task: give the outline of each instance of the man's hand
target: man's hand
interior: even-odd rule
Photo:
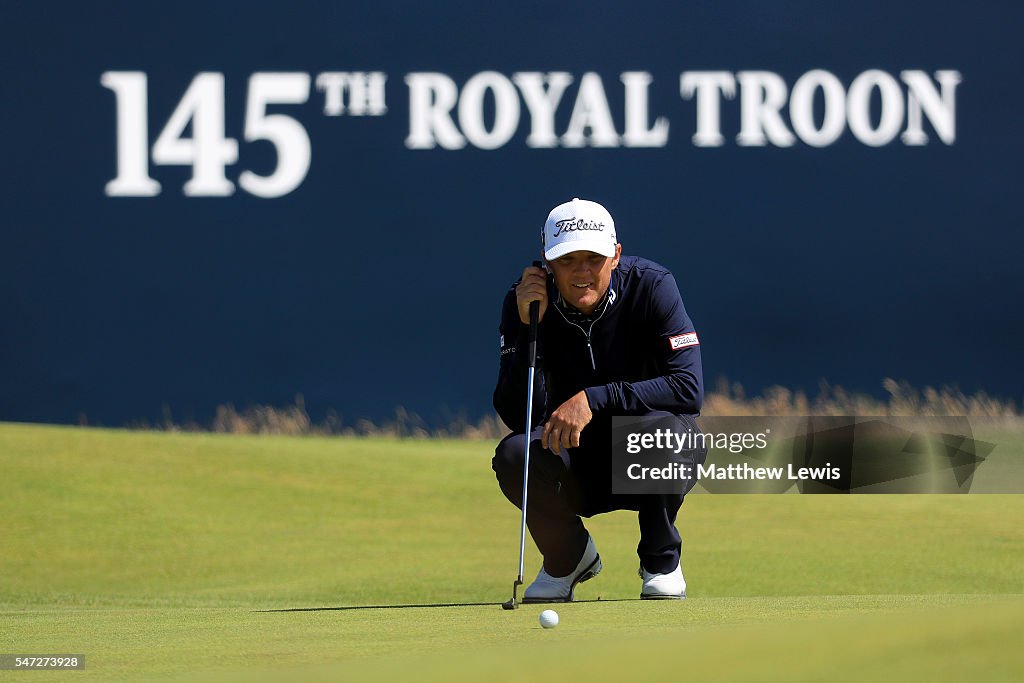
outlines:
[[[581,433],[584,428],[592,420],[593,415],[585,392],[581,391],[557,408],[552,414],[544,429],[541,439],[541,446],[548,449],[557,454],[560,447],[579,447]]]
[[[517,306],[520,320],[525,325],[529,325],[529,306],[532,301],[540,301],[538,321],[542,320],[548,305],[547,284],[547,276],[545,271],[540,268],[530,266],[524,269],[520,284],[516,288]]]

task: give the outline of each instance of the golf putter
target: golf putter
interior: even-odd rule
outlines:
[[[502,604],[502,609],[511,610],[518,608],[517,597],[517,589],[523,583],[526,525],[530,439],[532,420],[532,407],[536,357],[536,344],[539,314],[539,301],[532,301],[529,307],[528,360],[528,380],[526,414],[524,466],[523,473],[521,530],[520,539],[518,571],[517,579],[513,582],[513,592],[510,600]],[[541,261],[533,261],[533,267],[542,267]]]

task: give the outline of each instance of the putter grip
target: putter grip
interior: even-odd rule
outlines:
[[[536,364],[536,347],[539,311],[539,301],[532,301],[529,307],[530,323],[528,337],[528,367],[534,368]]]
[[[539,316],[539,301],[532,301],[529,307],[529,318],[530,322],[528,336],[528,367],[534,368],[536,364],[536,347]],[[540,261],[534,261],[532,265],[539,268],[543,266]]]

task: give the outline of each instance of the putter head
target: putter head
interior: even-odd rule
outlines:
[[[517,579],[513,584],[513,593],[511,599],[502,604],[502,609],[507,610],[513,610],[517,608],[518,604],[516,598],[517,591],[517,587],[522,584],[522,579]]]

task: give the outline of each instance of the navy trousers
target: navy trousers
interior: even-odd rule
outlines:
[[[611,419],[594,420],[583,430],[580,447],[560,450],[558,455],[540,447],[541,426],[530,433],[530,461],[527,525],[533,539],[544,558],[545,570],[553,576],[565,576],[575,569],[585,550],[588,535],[581,518],[616,510],[632,510],[638,513],[640,536],[637,552],[644,568],[651,573],[668,573],[675,569],[680,560],[681,539],[674,523],[687,490],[681,487],[678,494],[612,495]],[[500,488],[509,501],[521,509],[523,466],[526,434],[510,434],[498,444],[492,463]],[[697,431],[696,424],[690,416],[672,416],[678,418],[681,430]],[[672,414],[652,411],[651,416],[664,417]]]

